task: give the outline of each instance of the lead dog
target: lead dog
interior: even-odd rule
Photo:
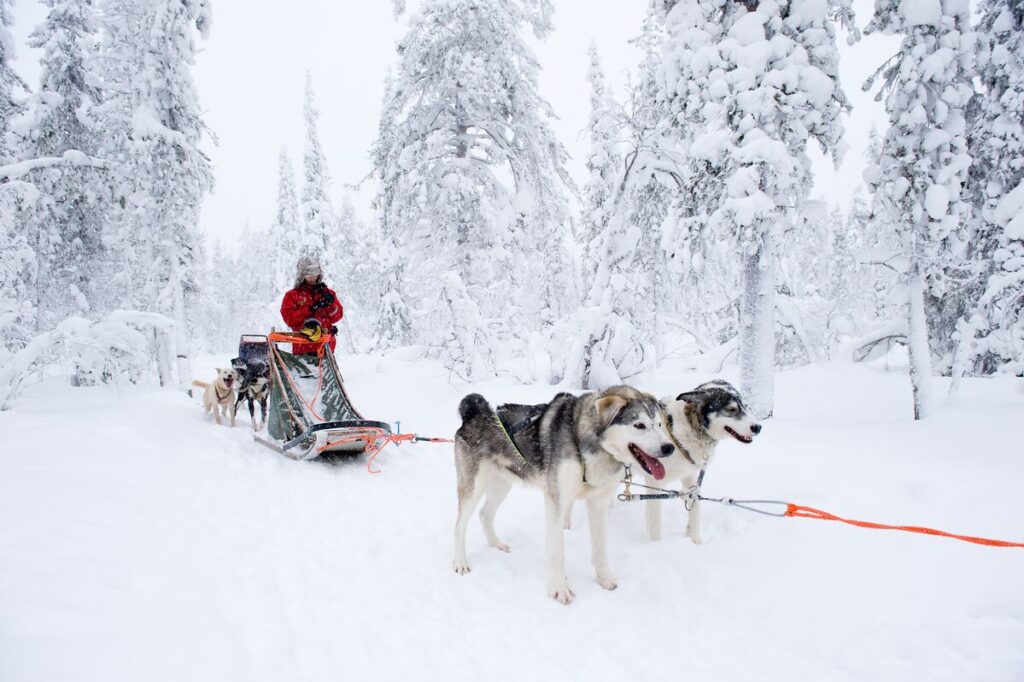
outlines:
[[[517,480],[542,488],[546,507],[546,540],[549,569],[548,595],[566,605],[575,598],[565,575],[563,526],[575,499],[586,499],[592,546],[592,560],[600,586],[610,590],[618,587],[606,562],[606,514],[621,478],[624,465],[636,464],[659,479],[665,474],[660,461],[675,451],[668,435],[663,411],[656,398],[626,386],[616,386],[601,392],[576,396],[561,392],[549,403],[536,406],[504,406],[498,410],[529,414],[527,426],[505,427],[482,395],[468,394],[458,406],[463,423],[456,434],[454,447],[458,486],[458,513],[456,521],[453,566],[459,575],[470,571],[465,549],[465,536],[469,519],[482,497],[486,496],[480,517],[489,546],[508,552],[509,547],[498,539],[494,527],[495,512]]]
[[[232,424],[239,406],[243,401],[247,402],[253,430],[258,431],[266,425],[267,415],[267,403],[270,390],[269,379],[269,369],[266,363],[254,360],[247,362],[241,358],[236,358],[231,361],[233,367],[239,376],[239,383],[237,389],[237,398],[232,407]],[[260,405],[261,420],[258,425],[255,416],[255,403]]]
[[[728,382],[716,380],[702,384],[693,390],[679,395],[674,399],[663,399],[672,435],[680,447],[672,457],[662,460],[666,470],[665,479],[680,479],[684,492],[697,486],[701,471],[706,470],[720,441],[732,438],[748,445],[761,430],[761,426],[749,415],[738,391]],[[694,543],[700,544],[702,540],[700,532],[700,503],[697,498],[685,499],[689,509],[686,534]],[[646,505],[646,518],[649,537],[654,541],[661,538],[661,508],[659,500],[647,500]],[[653,486],[652,477],[647,475],[648,484]]]
[[[206,413],[212,413],[217,424],[223,424],[222,414],[227,415],[231,409],[231,427],[235,426],[235,415],[232,409],[234,402],[234,388],[238,378],[237,372],[232,369],[216,368],[217,376],[213,382],[209,384],[205,382],[194,380],[193,385],[204,389],[203,398],[203,406]]]

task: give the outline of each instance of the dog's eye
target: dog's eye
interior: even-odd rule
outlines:
[[[646,425],[642,423],[636,423],[634,425],[636,429],[642,430],[646,429]]]

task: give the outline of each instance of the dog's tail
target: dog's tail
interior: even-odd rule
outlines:
[[[193,386],[196,386],[202,388],[208,388],[210,384],[198,380],[194,380],[191,382]]]
[[[466,395],[459,404],[459,413],[464,423],[480,415],[488,415],[493,413],[489,404],[483,396],[476,393]]]

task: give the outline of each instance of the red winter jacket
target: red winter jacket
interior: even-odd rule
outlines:
[[[304,282],[297,287],[286,292],[281,307],[281,315],[287,325],[294,331],[300,331],[307,319],[314,318],[319,321],[326,332],[344,316],[343,306],[334,292],[322,283],[310,285]],[[292,352],[296,354],[315,353],[318,346],[311,344],[293,344]],[[333,302],[329,305],[313,311],[312,306],[324,297],[333,298]],[[336,345],[333,335],[330,340],[330,346],[333,352]]]

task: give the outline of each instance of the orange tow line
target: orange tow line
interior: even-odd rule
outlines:
[[[1024,543],[957,534],[926,527],[882,524],[878,523],[844,518],[821,510],[806,506],[787,503],[785,517],[806,518],[839,522],[859,527],[873,529],[895,530],[949,538],[971,543],[995,547],[1013,547],[1024,548]]]

